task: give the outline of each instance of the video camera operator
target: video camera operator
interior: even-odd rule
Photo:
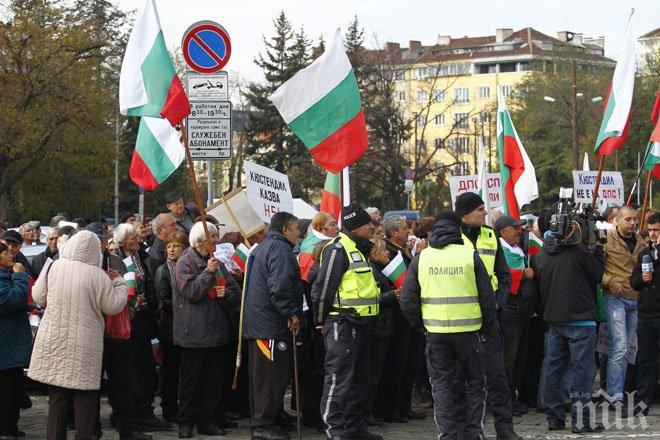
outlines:
[[[565,418],[562,380],[570,366],[574,376],[569,387],[572,405],[572,433],[599,432],[605,428],[595,422],[595,414],[588,411],[596,369],[594,353],[596,346],[596,288],[604,273],[604,256],[602,247],[596,240],[593,231],[594,223],[590,213],[580,214],[560,209],[560,213],[554,215],[551,224],[552,235],[545,239],[541,252],[531,260],[535,275],[535,282],[540,292],[543,316],[549,327],[547,338],[545,389],[544,403],[546,410],[549,430],[565,430]],[[578,411],[582,412],[582,418],[578,418]]]
[[[654,275],[660,268],[660,260],[658,256],[658,248],[660,244],[660,213],[652,213],[647,220],[647,229],[652,242],[639,256],[635,269],[630,279],[630,284],[633,289],[639,291],[637,332],[638,342],[637,370],[638,374],[637,385],[638,392],[637,397],[638,402],[643,403],[640,409],[644,415],[648,415],[649,407],[653,401],[656,383],[656,376],[658,345],[660,337],[660,279]]]

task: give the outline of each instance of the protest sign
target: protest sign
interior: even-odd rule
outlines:
[[[478,183],[477,175],[463,175],[461,176],[453,176],[449,179],[452,204],[452,210],[454,207],[454,203],[459,194],[470,192],[478,193],[477,183]],[[490,208],[498,208],[502,206],[500,173],[489,173],[487,179],[489,204]]]
[[[277,212],[283,211],[293,213],[293,199],[288,178],[285,174],[276,171],[262,166],[255,163],[246,161],[244,164],[244,169],[246,177],[246,187],[248,200],[256,212],[264,222],[270,222],[270,218]]]
[[[264,224],[260,217],[254,210],[248,201],[245,189],[239,188],[228,194],[222,199],[206,208],[207,214],[211,215],[217,219],[225,226],[219,226],[219,234],[221,238],[226,232],[241,232],[244,236],[249,237],[264,229]]]
[[[601,182],[599,188],[598,200],[606,201],[609,206],[614,205],[622,206],[625,203],[624,198],[625,197],[623,180],[621,172],[603,171],[601,177]],[[597,172],[593,171],[583,171],[573,170],[573,193],[575,203],[580,203],[591,204],[595,187]]]

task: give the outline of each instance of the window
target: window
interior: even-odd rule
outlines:
[[[415,144],[417,149],[420,150],[425,150],[427,145],[425,140],[423,139],[418,139],[420,140],[416,140]]]
[[[415,69],[415,77],[418,79],[424,79],[428,77],[428,71],[427,67],[420,67]]]
[[[420,128],[423,128],[426,124],[426,116],[424,115],[418,115],[416,119],[416,126]]]
[[[528,61],[524,61],[519,63],[519,71],[529,71],[533,70],[532,67],[531,63]]]
[[[468,153],[469,151],[469,141],[468,137],[464,136],[460,136],[455,139],[455,146],[454,146],[456,153]]]
[[[516,63],[514,62],[510,62],[512,63],[501,63],[500,66],[500,73],[513,72],[517,71],[516,70]]]
[[[455,127],[461,129],[465,129],[469,128],[469,114],[467,113],[455,113],[454,116],[454,123]]]
[[[466,162],[460,162],[454,166],[454,175],[466,175],[470,173],[469,164]]]
[[[489,99],[490,97],[490,87],[488,86],[480,86],[478,89],[478,93],[479,99]]]
[[[435,100],[437,101],[443,101],[445,98],[445,90],[438,90],[434,92]]]
[[[500,89],[502,94],[504,98],[508,98],[510,95],[512,91],[512,86],[510,85],[503,85],[505,86],[500,86]]]
[[[445,116],[444,114],[440,114],[435,116],[435,125],[445,125]]]
[[[406,99],[406,92],[404,91],[398,91],[396,96],[398,101],[405,101]]]
[[[398,80],[405,80],[405,70],[397,70],[395,74],[395,79]]]
[[[485,111],[480,113],[479,118],[481,124],[486,124],[490,123],[491,118],[491,114],[488,112]]]
[[[490,136],[482,136],[482,138],[483,144],[486,148],[490,146],[491,140]]]
[[[419,90],[421,91],[417,91],[417,102],[423,103],[428,102],[429,98],[428,92]]]
[[[457,88],[454,90],[455,94],[455,102],[459,104],[469,103],[469,89],[467,88]]]
[[[445,145],[444,139],[440,138],[436,138],[434,141],[435,148],[438,149],[444,148],[444,143]]]
[[[477,66],[477,70],[479,74],[497,73],[496,72],[496,64],[483,64]]]

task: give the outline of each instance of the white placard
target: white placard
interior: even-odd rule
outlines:
[[[449,179],[452,204],[452,210],[456,199],[461,193],[470,192],[478,193],[477,185],[478,183],[477,175],[465,175],[461,176],[453,176]],[[490,208],[498,208],[502,206],[501,192],[501,180],[500,173],[489,173],[487,178],[489,203]]]
[[[613,171],[602,172],[601,181],[599,188],[598,201],[607,201],[608,207],[614,204],[620,206],[624,204],[624,184],[621,172]],[[591,204],[595,187],[597,171],[583,171],[573,170],[573,189],[574,201],[577,203],[584,203]]]
[[[187,131],[190,150],[193,159],[230,159],[232,154],[232,136],[231,113],[231,102],[191,102],[191,109],[197,116],[188,118],[187,123]]]
[[[206,209],[207,214],[212,215],[224,225],[219,227],[219,234],[221,238],[226,232],[242,232],[248,238],[264,229],[264,223],[249,203],[247,198],[246,191],[242,188],[238,188],[228,194],[222,199],[213,204]]]
[[[251,205],[263,221],[269,223],[272,216],[276,213],[282,211],[293,213],[293,199],[287,175],[262,166],[252,162],[244,161],[244,169],[246,177],[246,187],[248,199]]]
[[[229,101],[228,92],[228,76],[227,72],[221,72],[210,74],[204,74],[191,71],[187,72],[188,86],[188,98],[192,101]]]

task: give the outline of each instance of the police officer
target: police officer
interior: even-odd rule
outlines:
[[[379,290],[367,259],[373,245],[370,240],[374,229],[370,215],[356,203],[342,209],[342,230],[337,237],[327,244],[322,253],[319,272],[312,287],[312,296],[315,324],[322,332],[326,348],[324,386],[321,401],[320,410],[328,438],[382,440],[381,436],[369,433],[367,429],[365,409],[369,398],[371,366],[371,327],[379,313]]]
[[[484,365],[482,356],[479,331],[489,332],[496,324],[494,295],[486,268],[476,252],[463,244],[460,227],[461,219],[455,212],[447,211],[439,214],[428,242],[429,246],[414,258],[409,268],[400,301],[400,307],[404,316],[417,331],[428,331],[426,352],[428,368],[434,401],[435,418],[441,439],[462,439],[469,440],[483,438],[483,421],[485,392]],[[455,379],[453,370],[457,362],[464,373],[467,390],[464,409],[459,409],[454,402],[452,387]],[[463,427],[457,420],[459,410],[464,412],[467,424]]]
[[[455,204],[456,212],[461,218],[462,223],[461,228],[464,244],[478,253],[487,270],[495,296],[497,310],[503,310],[509,297],[511,278],[507,262],[494,231],[490,227],[485,226],[486,212],[484,203],[480,196],[470,191],[457,196]],[[486,369],[486,379],[488,403],[493,415],[498,440],[518,439],[523,438],[514,432],[513,427],[511,396],[506,375],[503,354],[503,342],[501,332],[498,326],[494,326],[484,333],[485,339],[483,346]],[[457,405],[462,406],[464,401],[465,380],[459,368],[457,368],[457,379],[454,394]]]

